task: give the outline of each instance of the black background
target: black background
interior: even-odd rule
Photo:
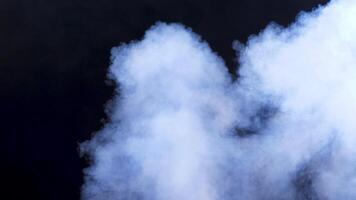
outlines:
[[[78,156],[78,143],[90,138],[92,133],[100,129],[105,118],[104,105],[113,95],[113,85],[106,84],[106,71],[109,64],[110,49],[124,42],[141,38],[145,30],[158,20],[166,22],[180,22],[190,27],[211,45],[213,50],[224,58],[231,72],[235,71],[236,67],[234,52],[231,47],[234,40],[246,41],[249,35],[256,34],[270,22],[273,21],[285,26],[292,22],[301,10],[308,11],[327,0],[178,0],[174,1],[164,0],[157,1],[149,0],[70,0],[0,0],[0,101],[1,127],[0,134],[1,178],[1,199],[56,199],[67,200],[80,198],[80,189],[83,179],[82,169],[88,164]]]

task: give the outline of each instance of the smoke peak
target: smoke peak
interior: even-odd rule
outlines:
[[[234,41],[234,47],[239,55],[239,77],[237,81],[232,80],[222,59],[197,35],[183,25],[158,23],[149,29],[142,40],[136,41],[113,48],[109,77],[117,83],[117,94],[110,104],[110,122],[89,141],[81,144],[81,151],[91,157],[91,166],[85,170],[85,181],[81,197],[86,200],[153,199],[191,200],[200,199],[208,200],[223,199],[356,199],[356,170],[356,126],[354,122],[356,118],[356,22],[356,3],[352,0],[334,1],[309,13],[300,14],[297,21],[286,29],[272,24],[259,34],[250,38],[246,46]]]

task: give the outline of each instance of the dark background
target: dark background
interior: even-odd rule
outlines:
[[[106,71],[109,64],[110,49],[124,42],[141,38],[145,30],[158,20],[169,22],[180,22],[190,27],[207,41],[214,50],[224,58],[231,72],[235,71],[234,52],[231,47],[232,41],[236,39],[243,42],[252,34],[256,34],[270,22],[273,21],[285,26],[292,22],[301,10],[310,10],[319,4],[328,2],[324,0],[181,0],[172,1],[134,0],[0,0],[0,112],[1,116],[0,143],[0,177],[1,185],[0,199],[25,199],[68,200],[80,198],[80,187],[83,181],[82,169],[87,166],[85,160],[79,157],[77,148],[79,142],[89,139],[92,133],[100,129],[105,118],[104,105],[113,95],[113,86],[106,84]]]

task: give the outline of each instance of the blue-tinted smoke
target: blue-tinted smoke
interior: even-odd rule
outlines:
[[[121,199],[196,200],[239,199],[243,200],[266,199],[356,199],[356,9],[356,2],[352,0],[338,0],[310,13],[301,13],[296,23],[286,28],[270,25],[258,35],[252,37],[245,46],[235,41],[234,46],[239,55],[239,78],[236,82],[231,79],[223,62],[200,37],[182,25],[158,23],[149,29],[142,40],[112,49],[112,63],[109,74],[117,84],[117,95],[112,101],[110,108],[110,122],[89,141],[82,144],[80,149],[92,159],[91,166],[85,170],[85,181],[81,197],[86,200],[116,200]]]

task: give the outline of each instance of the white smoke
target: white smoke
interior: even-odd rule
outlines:
[[[257,36],[253,36],[245,46],[235,41],[234,47],[239,55],[239,77],[237,81],[232,81],[222,60],[196,35],[182,25],[158,23],[145,33],[143,40],[113,48],[110,77],[118,83],[117,95],[110,105],[110,121],[92,140],[81,144],[82,151],[90,156],[92,163],[85,171],[85,182],[81,197],[86,200],[149,199],[195,200],[236,199],[248,200],[261,199],[356,199],[356,100],[356,0],[338,0],[309,13],[300,14],[296,23],[287,28],[272,24]]]

